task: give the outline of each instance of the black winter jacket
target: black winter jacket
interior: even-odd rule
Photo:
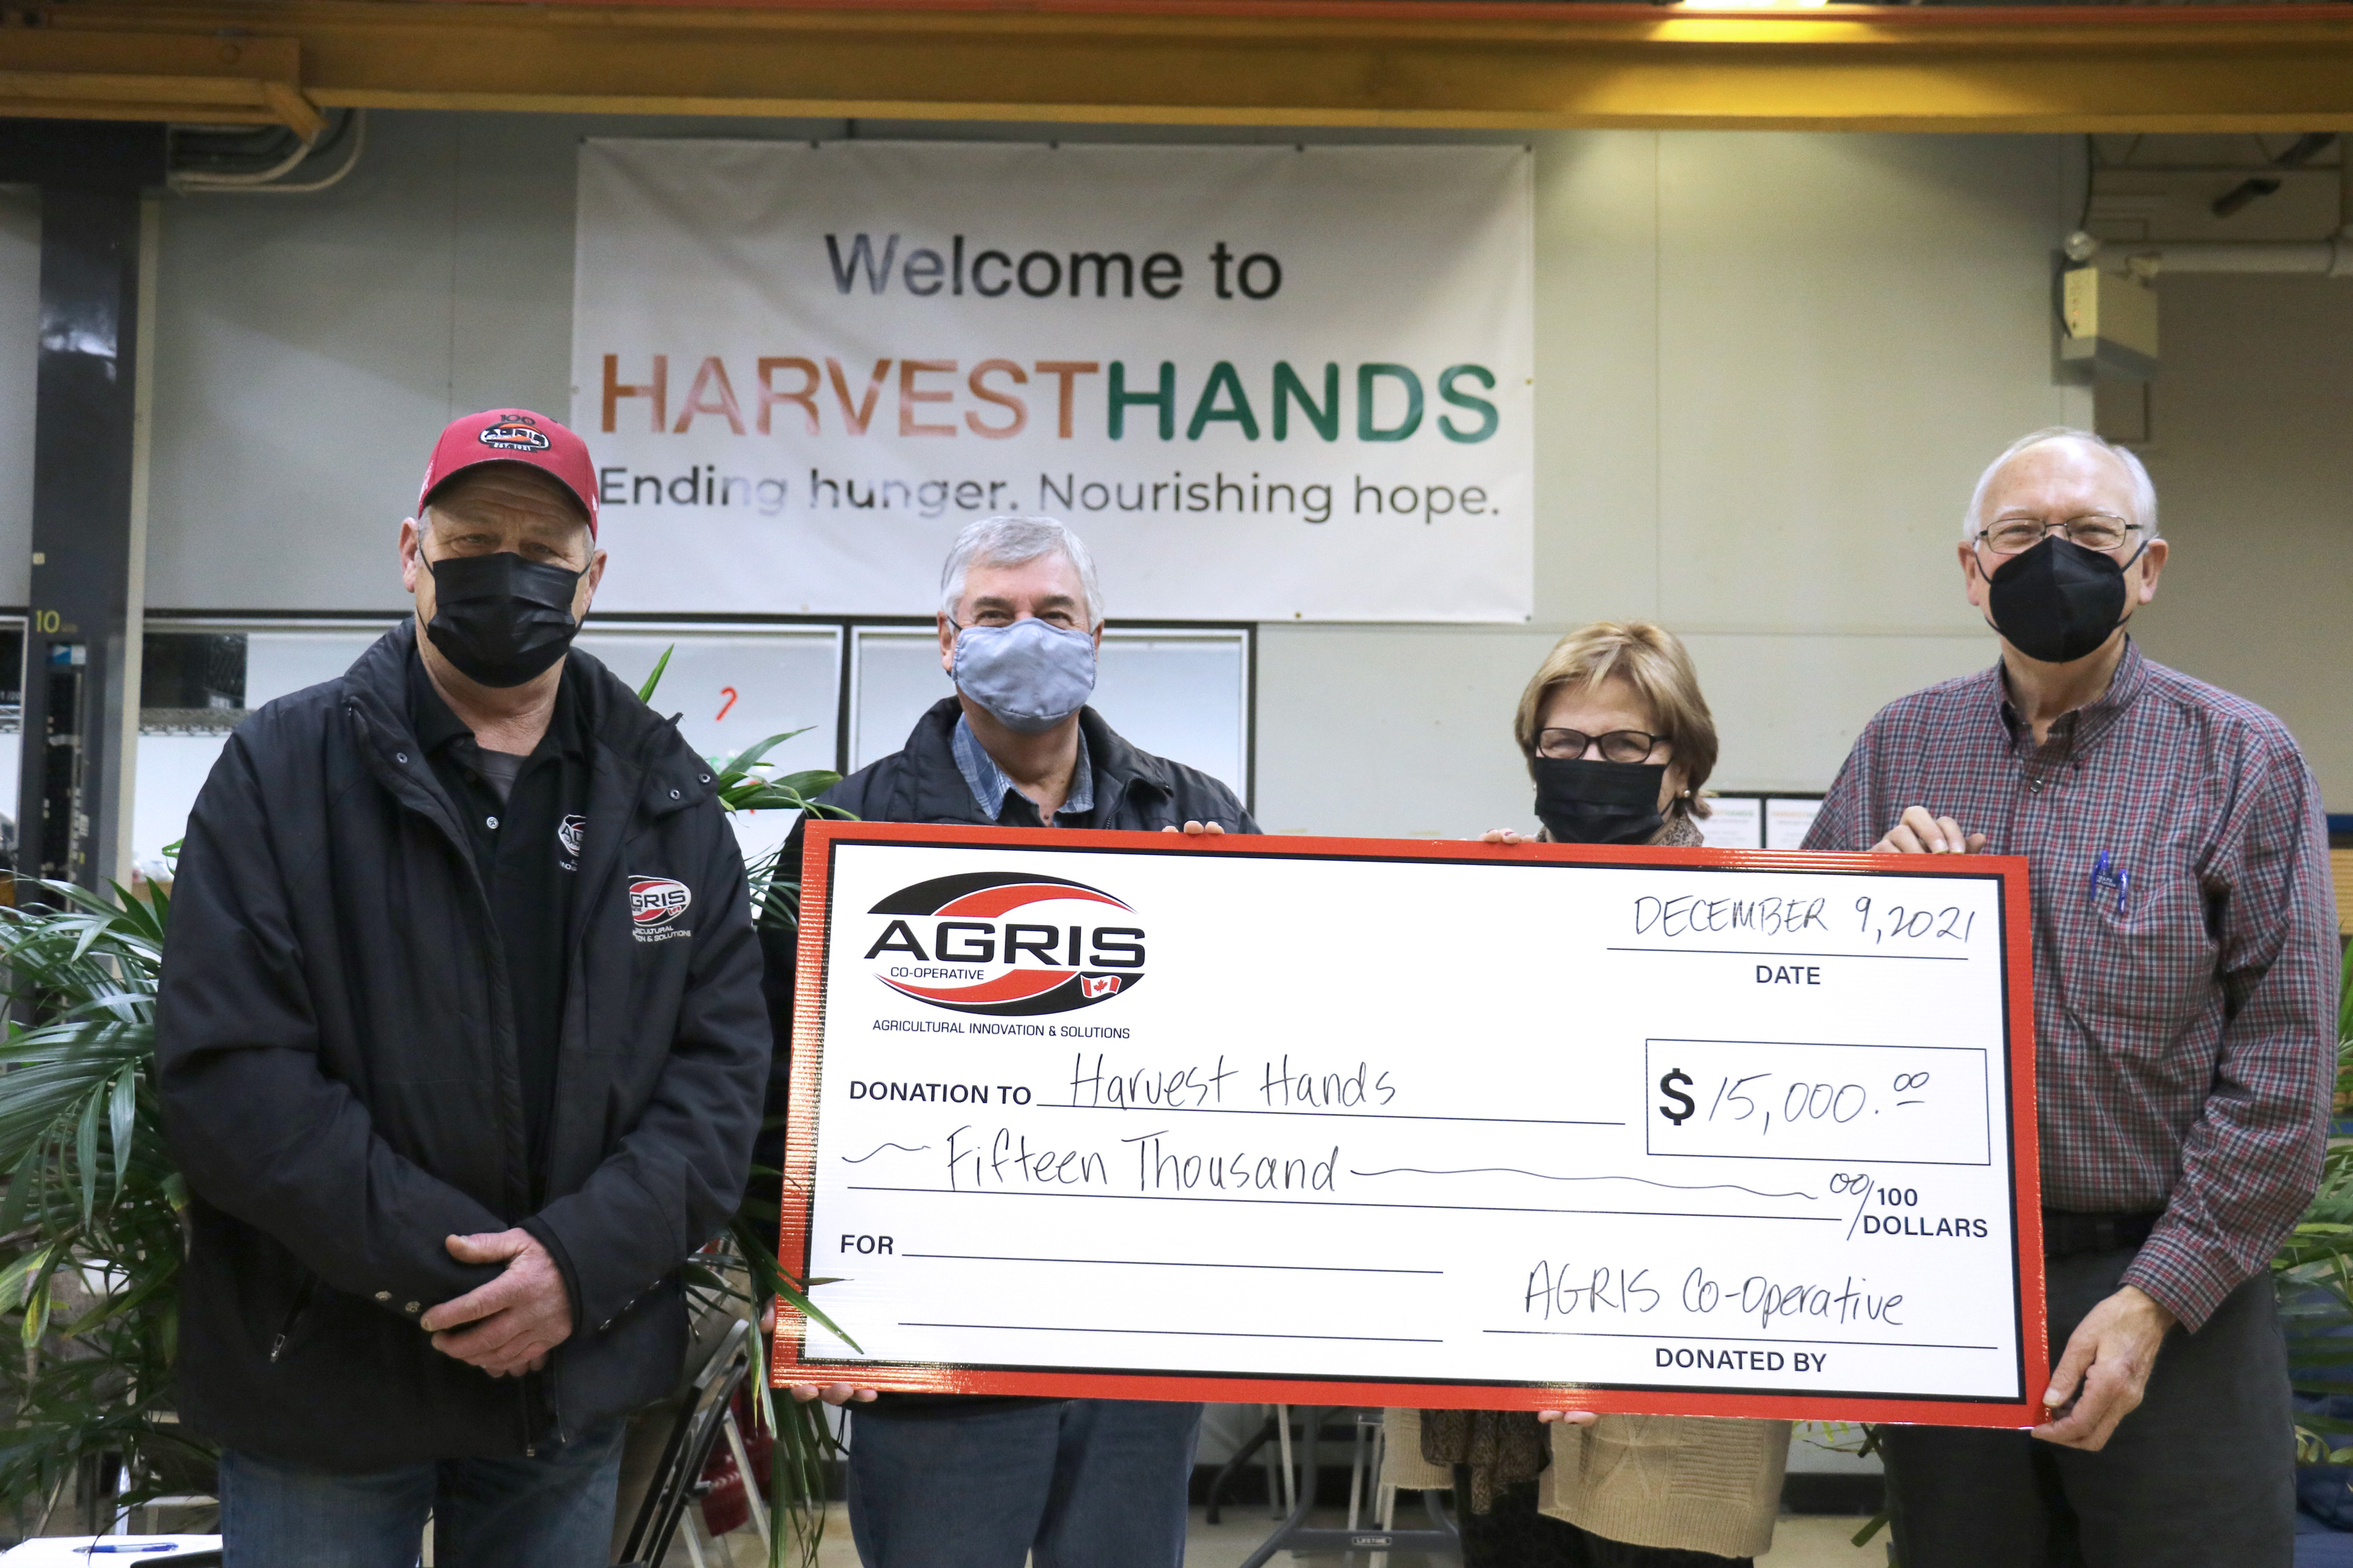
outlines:
[[[1217,823],[1229,832],[1255,833],[1259,830],[1228,785],[1198,770],[1143,752],[1122,738],[1091,707],[1082,710],[1079,720],[1094,776],[1094,805],[1086,825],[1096,829],[1155,831],[1189,820]],[[962,712],[960,700],[953,696],[938,701],[921,717],[902,749],[845,778],[821,798],[866,821],[987,825],[955,761],[952,737]],[[996,825],[1038,827],[1041,819],[1027,800],[1016,800]]]
[[[501,946],[468,841],[407,719],[405,677],[416,635],[407,622],[373,646],[343,677],[268,704],[234,733],[195,806],[179,865],[157,1011],[159,1078],[167,1134],[191,1189],[192,1245],[182,1282],[178,1404],[184,1420],[231,1447],[350,1471],[430,1458],[513,1454],[665,1395],[678,1376],[687,1336],[679,1265],[723,1226],[742,1190],[771,1054],[743,861],[702,760],[593,658],[573,651],[565,670],[594,739],[545,1170],[531,1171]],[[444,1238],[529,1223],[565,1266],[575,1326],[540,1375],[501,1382],[435,1351],[417,1319],[496,1274],[450,1259]],[[632,886],[651,879],[682,884],[688,901],[668,918],[633,919]]]

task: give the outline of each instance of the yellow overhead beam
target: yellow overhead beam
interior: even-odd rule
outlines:
[[[0,26],[0,115],[56,118],[160,120],[189,122],[285,123],[309,139],[324,128],[322,114],[300,89],[300,44],[292,38],[244,37],[220,33],[59,29],[49,26]]]
[[[1518,128],[1630,127],[1959,131],[2353,131],[2353,5],[1982,9],[1831,7],[1805,13],[1682,12],[1641,6],[1356,0],[899,0],[888,5],[748,0],[736,4],[514,4],[498,0],[81,0],[0,16],[0,112],[295,121],[312,106],[969,120]]]

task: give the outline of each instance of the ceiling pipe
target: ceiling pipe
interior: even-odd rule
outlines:
[[[367,110],[355,109],[349,111],[344,125],[333,134],[303,143],[289,160],[273,169],[257,174],[216,175],[193,172],[171,176],[172,188],[180,193],[306,195],[332,188],[349,175],[360,161],[366,146]],[[340,165],[322,178],[297,184],[270,177],[287,171],[340,138],[346,127],[351,132],[351,148]]]
[[[2166,272],[2186,274],[2295,275],[2353,278],[2353,144],[2339,143],[2339,230],[2331,237],[2311,241],[2174,242],[2105,242],[2080,230],[2069,237],[2064,247],[2069,258],[2082,264],[2105,249],[2123,254],[2125,271],[2148,281]]]
[[[2126,258],[2128,267],[2149,273],[2308,275],[2353,278],[2353,235],[2343,231],[2328,239],[2306,242],[2169,242],[2147,250],[2135,248]]]

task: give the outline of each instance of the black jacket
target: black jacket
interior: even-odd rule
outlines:
[[[501,942],[467,840],[409,723],[404,682],[416,636],[407,622],[373,646],[344,676],[269,704],[233,734],[195,806],[180,859],[158,1004],[158,1073],[167,1134],[191,1189],[192,1245],[182,1283],[178,1405],[185,1420],[231,1447],[351,1471],[427,1458],[512,1454],[667,1394],[678,1375],[687,1333],[679,1264],[724,1226],[742,1188],[771,1049],[743,861],[702,760],[594,658],[575,650],[565,668],[594,741],[545,1169],[531,1171]],[[529,1224],[564,1264],[575,1325],[542,1375],[501,1382],[441,1354],[417,1324],[421,1312],[495,1276],[449,1258],[444,1237]],[[633,883],[674,880],[668,898],[633,919]]]
[[[1144,752],[1122,738],[1091,707],[1082,710],[1079,720],[1094,776],[1094,804],[1086,826],[1101,829],[1155,831],[1189,820],[1217,823],[1229,832],[1258,833],[1258,829],[1229,787],[1196,769]],[[821,798],[867,821],[987,825],[953,755],[953,734],[963,711],[958,698],[948,697],[933,705],[919,720],[902,749],[845,778]],[[1029,802],[1016,800],[996,825],[1038,826],[1041,820]]]
[[[1142,752],[1121,737],[1089,706],[1079,719],[1093,773],[1093,805],[1086,825],[1098,829],[1155,831],[1192,821],[1215,822],[1228,832],[1255,834],[1261,831],[1228,786],[1197,769]],[[957,697],[935,702],[919,720],[903,748],[848,776],[819,798],[868,822],[987,825],[953,754],[953,734],[963,711]],[[791,1039],[797,934],[771,924],[760,932],[766,961],[765,989],[776,1048],[768,1097],[771,1123],[755,1163],[768,1169],[780,1169],[783,1141],[780,1122],[789,1100],[788,1043]],[[1039,827],[1041,818],[1026,798],[1010,801],[996,826]],[[797,879],[804,839],[797,826],[779,859],[782,874]],[[759,1188],[773,1198],[778,1189],[776,1177],[762,1177]]]

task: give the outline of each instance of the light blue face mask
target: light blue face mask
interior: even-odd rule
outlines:
[[[1041,733],[1064,721],[1084,706],[1096,683],[1097,668],[1093,639],[1087,632],[1058,626],[1030,616],[1004,626],[960,627],[954,650],[953,677],[958,689],[1008,728],[1021,733]]]

